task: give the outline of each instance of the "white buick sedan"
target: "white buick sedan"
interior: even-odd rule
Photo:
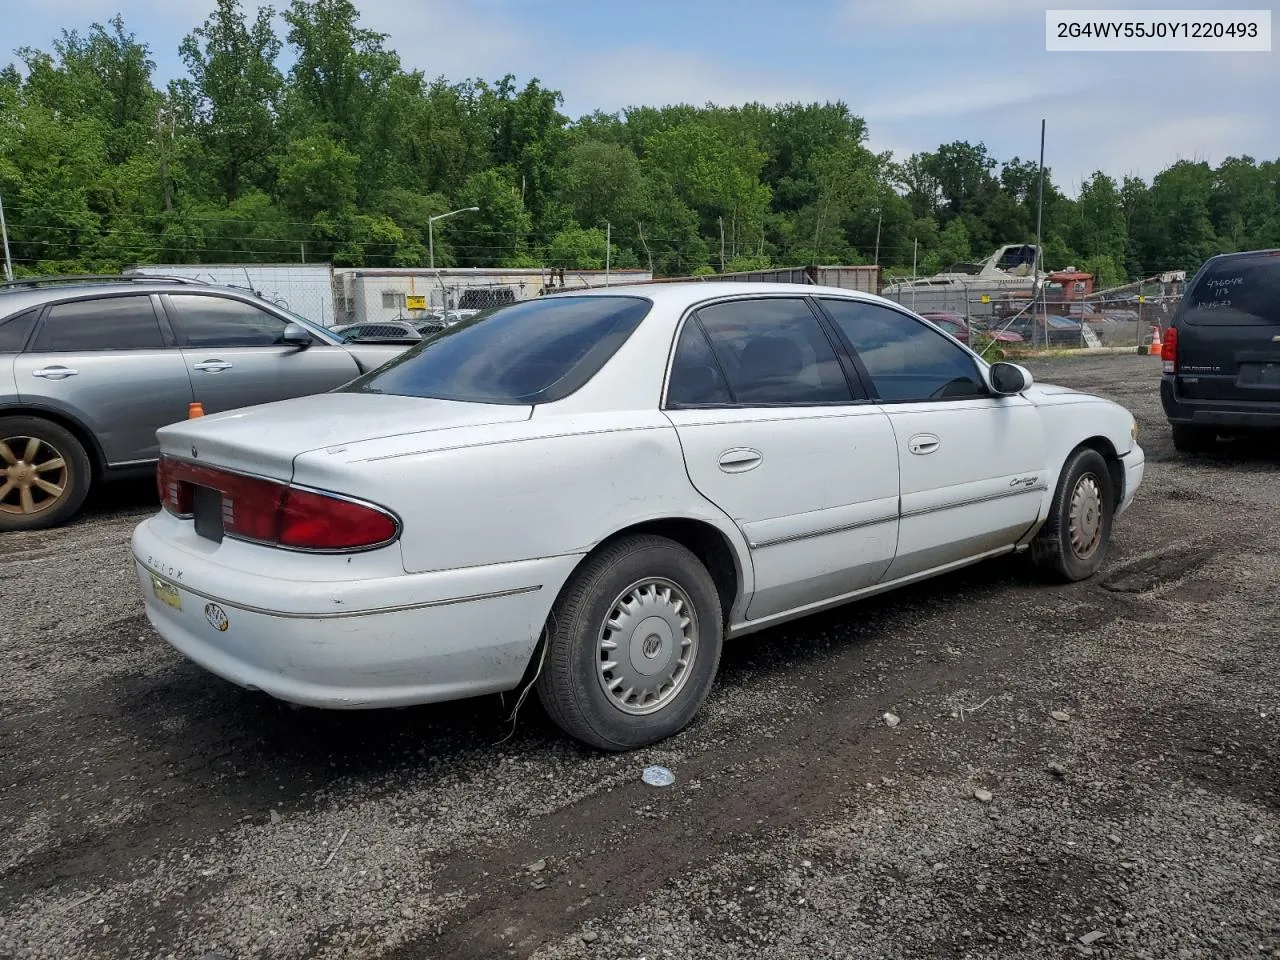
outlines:
[[[1088,579],[1104,562],[1115,518],[1129,507],[1144,473],[1132,414],[1112,401],[1040,384],[1021,366],[986,361],[896,303],[867,294],[821,287],[707,282],[606,288],[515,303],[463,321],[334,392],[213,415],[160,429],[162,512],[138,525],[131,542],[149,621],[173,647],[217,676],[295,703],[333,709],[417,704],[535,687],[549,715],[565,732],[595,747],[622,751],[666,738],[690,724],[713,683],[724,640],[996,556],[1020,551],[1060,580]]]

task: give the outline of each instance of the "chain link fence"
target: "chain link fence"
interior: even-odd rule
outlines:
[[[1088,288],[1083,285],[1043,284],[1037,294],[1031,279],[1007,282],[945,280],[941,281],[886,277],[883,295],[916,312],[968,332],[975,342],[993,341],[1006,353],[1022,350],[1131,349],[1136,352],[1148,349],[1156,335],[1167,329],[1182,299],[1182,281],[1155,277],[1098,292],[1083,292]]]
[[[325,327],[332,327],[336,324],[334,275],[330,264],[263,265],[241,264],[149,264],[127,267],[121,272],[127,275],[183,277],[213,283],[248,289],[264,299]]]

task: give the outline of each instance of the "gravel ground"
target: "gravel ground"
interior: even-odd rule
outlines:
[[[1280,696],[1276,693],[1280,459],[1273,445],[1234,443],[1209,459],[1175,456],[1159,409],[1154,358],[1118,356],[1037,361],[1036,377],[1112,396],[1137,414],[1149,472],[1134,509],[1118,522],[1111,559],[1094,581],[1066,587],[1040,586],[1013,557],[730,644],[712,700],[692,728],[660,747],[621,757],[597,755],[560,737],[535,707],[506,729],[496,698],[428,708],[347,715],[295,709],[222,683],[175,655],[146,626],[128,562],[127,533],[156,506],[146,484],[110,491],[76,524],[44,535],[7,535],[0,544],[0,659],[0,956],[19,958],[469,958],[848,957],[853,958],[1280,957]],[[677,783],[656,789],[639,781],[647,763],[669,765]]]

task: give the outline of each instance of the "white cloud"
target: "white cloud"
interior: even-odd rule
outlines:
[[[885,100],[872,100],[864,111],[868,121],[898,121],[927,118],[962,116],[1032,103],[1046,104],[1053,99],[1078,93],[1096,84],[1096,75],[1081,73],[1058,78],[1052,83],[1024,73],[1017,76],[1005,75],[964,79],[940,84],[936,78],[921,77],[916,89],[895,95]]]
[[[609,111],[636,105],[705,104],[735,105],[756,101],[771,105],[782,102],[836,99],[834,94],[820,85],[769,76],[755,69],[733,69],[705,55],[684,54],[647,48],[632,47],[624,49],[565,58],[554,76],[555,84],[565,92],[566,104],[576,114],[598,109]]]
[[[844,10],[847,19],[856,22],[903,25],[938,25],[954,23],[1012,19],[1037,11],[1024,0],[891,0],[847,0]]]
[[[495,79],[508,72],[523,72],[525,61],[543,61],[540,30],[522,25],[511,15],[486,9],[480,4],[447,0],[355,0],[361,15],[360,26],[389,35],[387,46],[397,52],[406,68],[423,70],[428,77],[444,76],[450,80],[479,77]]]

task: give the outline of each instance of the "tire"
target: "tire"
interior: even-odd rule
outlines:
[[[1056,580],[1074,582],[1087,579],[1097,572],[1105,560],[1110,543],[1115,507],[1114,484],[1105,459],[1094,449],[1080,448],[1072,454],[1064,465],[1054,496],[1048,519],[1032,543],[1032,561],[1041,571]]]
[[[84,447],[77,438],[60,425],[37,417],[12,416],[0,418],[0,532],[45,529],[61,525],[79,510],[88,494],[91,482],[91,464]]]
[[[680,732],[690,723],[706,699],[717,672],[722,642],[722,611],[716,587],[708,571],[689,550],[669,539],[648,534],[620,539],[586,560],[563,590],[547,622],[545,661],[537,682],[538,696],[550,718],[563,732],[591,746],[610,751],[624,751],[653,744]],[[642,690],[625,702],[621,695],[629,688]],[[677,653],[689,649],[682,669]],[[614,630],[605,629],[616,613]],[[693,614],[682,618],[674,616],[680,611]]]
[[[1186,424],[1171,424],[1171,429],[1173,444],[1176,451],[1187,454],[1207,453],[1212,451],[1216,446],[1217,436],[1216,431],[1205,427]]]

